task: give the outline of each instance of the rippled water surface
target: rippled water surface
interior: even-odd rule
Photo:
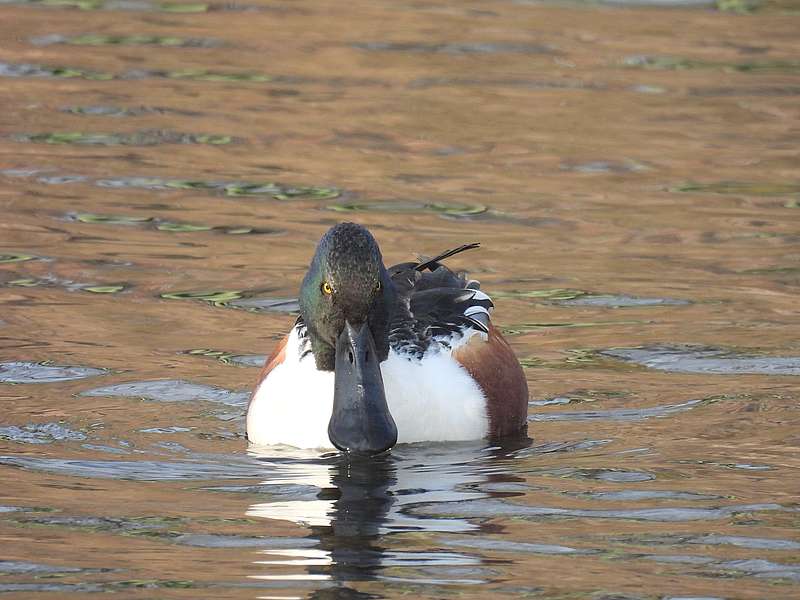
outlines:
[[[121,598],[366,598],[723,599],[800,598],[800,318],[800,5],[791,0],[463,1],[322,3],[313,1],[161,2],[146,0],[0,0],[0,475],[0,592],[5,598],[67,598],[111,591]],[[477,240],[484,246],[451,262],[471,272],[496,299],[495,317],[524,365],[531,392],[530,441],[403,446],[366,464],[290,449],[248,451],[243,435],[243,410],[264,356],[294,320],[296,291],[316,239],[340,219],[368,224],[392,263]]]

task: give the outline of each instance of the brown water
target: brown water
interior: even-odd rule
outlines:
[[[120,598],[261,598],[500,597],[622,599],[800,597],[800,409],[797,293],[800,275],[800,16],[793,2],[768,3],[747,14],[719,11],[700,2],[680,8],[497,1],[336,3],[244,0],[242,4],[160,4],[154,0],[2,1],[0,9],[0,255],[0,457],[0,590],[7,598],[71,597],[110,591]],[[477,240],[484,247],[451,263],[470,270],[496,299],[496,317],[525,366],[531,392],[529,447],[488,448],[482,443],[405,446],[365,466],[326,456],[286,451],[248,453],[242,434],[244,405],[261,359],[292,322],[293,298],[316,240],[329,225],[346,218],[370,226],[391,262]]]

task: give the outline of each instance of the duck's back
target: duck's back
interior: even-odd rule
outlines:
[[[491,323],[491,312],[494,306],[489,296],[480,290],[479,282],[468,279],[463,272],[455,273],[440,262],[452,255],[478,246],[470,244],[449,251],[432,259],[394,265],[389,271],[398,293],[398,302],[390,328],[391,357],[426,367],[419,375],[425,383],[398,385],[399,390],[425,385],[429,398],[439,414],[450,414],[453,427],[476,412],[482,413],[484,430],[482,435],[456,438],[469,439],[488,436],[493,438],[522,433],[527,425],[528,389],[524,373],[513,351],[501,334]],[[394,415],[390,388],[387,384],[387,399]]]

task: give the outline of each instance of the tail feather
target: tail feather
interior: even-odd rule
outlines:
[[[422,261],[414,267],[416,271],[423,271],[427,269],[433,271],[439,266],[439,262],[462,252],[480,247],[480,243],[476,242],[462,245],[456,248],[447,251],[433,258]]]

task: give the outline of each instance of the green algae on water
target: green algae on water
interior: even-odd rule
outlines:
[[[535,357],[534,356],[518,359],[520,364],[524,368],[532,368],[541,367],[546,365],[546,361],[542,359]]]
[[[146,217],[123,215],[93,214],[95,213],[77,213],[74,218],[78,221],[83,223],[96,224],[131,225],[138,225],[152,221],[152,217]]]
[[[639,325],[644,324],[651,324],[653,321],[631,320],[626,321],[611,321],[579,322],[538,322],[515,324],[501,329],[503,334],[510,335],[518,335],[543,329],[558,328],[584,328],[591,327]]]
[[[350,203],[335,204],[328,206],[329,210],[340,212],[355,212],[366,211],[411,213],[416,212],[432,212],[450,216],[472,216],[488,212],[488,207],[480,204],[464,204],[440,202],[427,203],[421,202],[395,201],[377,201],[375,202]]]
[[[6,254],[0,254],[0,264],[17,262],[21,262],[38,259],[38,257],[33,255],[25,254],[8,253]]]
[[[63,37],[59,39],[54,39],[54,43],[59,43],[73,45],[100,46],[105,45],[150,45],[168,47],[216,47],[223,44],[218,40],[207,38],[186,38],[174,36],[142,35],[119,35],[85,34],[72,37]]]
[[[228,197],[248,197],[269,196],[277,200],[305,199],[318,200],[337,198],[341,193],[339,189],[328,187],[306,186],[299,187],[291,186],[285,186],[272,182],[235,182],[196,180],[173,180],[154,178],[128,177],[130,178],[103,179],[96,182],[100,187],[127,187],[160,190],[188,190],[211,191],[219,192]]]
[[[174,13],[201,13],[209,11],[209,5],[204,3],[163,3],[158,5],[158,9],[163,12]]]
[[[192,349],[184,351],[183,354],[194,356],[201,356],[215,359],[225,364],[230,364],[231,359],[236,356],[234,353],[204,348],[202,349]]]
[[[174,114],[184,116],[198,116],[202,113],[195,111],[166,107],[142,105],[129,107],[108,105],[74,105],[62,108],[61,111],[72,114],[88,116],[135,117],[154,114]]]
[[[224,145],[234,143],[234,137],[227,135],[201,134],[188,134],[188,143],[193,143],[215,145]]]
[[[54,144],[97,145],[111,146],[116,145],[149,146],[163,144],[195,144],[224,145],[234,142],[234,137],[226,135],[198,134],[185,133],[163,130],[143,130],[131,133],[77,132],[52,132],[32,134],[24,134],[15,136],[15,141]]]
[[[720,12],[726,12],[742,14],[746,14],[754,12],[761,4],[761,0],[716,0],[715,5]]]
[[[0,76],[9,77],[43,77],[76,78],[99,81],[121,79],[133,79],[137,80],[150,78],[159,79],[169,79],[217,82],[272,82],[272,77],[263,74],[247,72],[221,72],[195,69],[172,71],[148,70],[134,70],[119,74],[94,71],[83,68],[29,64],[0,63]]]
[[[11,287],[37,287],[45,284],[46,282],[42,280],[36,279],[26,278],[7,281],[4,286]]]
[[[155,230],[173,233],[212,232],[230,235],[274,235],[284,232],[277,229],[257,228],[252,226],[238,225],[228,225],[218,226],[168,221],[163,221],[156,217],[123,215],[115,215],[88,213],[69,214],[68,217],[82,223],[92,224],[133,226],[144,225],[154,226]]]
[[[168,580],[146,579],[135,579],[133,580],[119,581],[108,584],[111,588],[128,589],[184,589],[190,589],[200,587],[204,587],[204,585],[198,585],[195,581],[181,580]]]
[[[566,358],[559,360],[546,360],[535,357],[529,357],[520,359],[520,364],[525,368],[572,369],[579,369],[588,368],[619,371],[629,371],[634,370],[638,367],[623,362],[610,359],[603,356],[595,349],[576,348],[565,350]]]
[[[171,71],[164,74],[168,79],[184,79],[197,81],[220,82],[268,82],[272,80],[272,77],[263,74],[243,72],[238,73],[232,72],[222,72],[197,69],[187,69],[183,70]]]
[[[181,352],[181,354],[192,356],[199,356],[214,359],[225,365],[241,367],[262,367],[267,357],[264,355],[256,355],[235,353],[226,351],[203,348],[201,349],[192,349]]]
[[[80,10],[97,10],[101,8],[105,5],[105,0],[41,0],[32,3],[37,3],[48,6],[55,6],[76,8]]]
[[[561,288],[553,289],[529,290],[494,291],[493,295],[499,297],[522,298],[532,298],[550,301],[561,301],[577,299],[588,294],[588,292],[573,289]]]
[[[636,68],[643,68],[653,70],[683,70],[706,69],[720,69],[726,71],[751,73],[772,72],[782,72],[787,73],[800,72],[800,61],[778,60],[770,60],[736,63],[716,62],[669,56],[653,55],[633,55],[622,60],[622,66]]]
[[[112,74],[71,67],[39,65],[29,64],[20,64],[0,63],[0,76],[9,77],[45,77],[68,78],[75,78],[100,81],[111,80],[116,77]]]
[[[41,279],[33,278],[21,278],[8,281],[3,284],[6,287],[20,287],[27,288],[53,286],[58,286],[71,291],[82,291],[101,294],[110,294],[120,292],[126,289],[127,286],[123,284],[91,284],[79,283],[67,280],[60,280],[53,277]]]
[[[215,306],[220,307],[225,306],[227,302],[243,298],[245,293],[243,290],[209,290],[207,291],[190,291],[163,293],[159,296],[164,299],[183,300],[199,300],[207,302]]]
[[[111,294],[120,292],[125,289],[125,285],[94,285],[80,288],[83,291],[100,294]]]
[[[282,187],[272,183],[228,183],[216,188],[222,190],[225,195],[230,197],[262,195],[269,195],[278,200],[288,200],[300,197],[309,197],[313,199],[330,199],[338,197],[340,192],[334,188],[318,187]]]
[[[213,227],[205,225],[196,225],[187,223],[161,222],[155,228],[160,231],[179,232],[187,232],[208,231],[213,229]]]
[[[20,0],[18,4],[37,4],[45,6],[72,8],[85,11],[96,10],[146,10],[170,13],[196,13],[207,12],[211,7],[206,3],[157,3],[147,0],[136,0],[129,2],[113,2],[109,3],[105,0]]]
[[[679,192],[691,192],[725,194],[737,194],[759,196],[778,196],[795,194],[800,193],[800,183],[743,182],[739,181],[721,181],[723,182],[701,183],[696,183],[692,182],[673,187],[668,191]]]

